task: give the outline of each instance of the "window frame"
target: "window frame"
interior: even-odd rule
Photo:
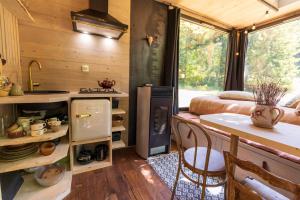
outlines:
[[[180,16],[180,20],[183,19],[192,23],[198,24],[199,26],[203,26],[210,29],[220,32],[227,33],[229,35],[231,31],[231,30],[223,28],[214,24],[198,19],[185,14],[181,14]],[[229,55],[228,51],[229,51],[230,38],[229,36],[228,38],[227,44],[226,57],[225,74],[224,73],[225,77],[226,77],[227,71],[227,66]],[[179,111],[188,111],[189,109],[189,107],[179,107],[179,105],[178,104]],[[224,79],[224,83],[225,85],[225,80],[226,78]],[[178,91],[176,92],[179,92],[179,88],[177,89]],[[178,100],[179,100],[179,95],[178,98],[177,96]],[[180,25],[179,28],[180,30]],[[178,75],[179,77],[179,72]]]

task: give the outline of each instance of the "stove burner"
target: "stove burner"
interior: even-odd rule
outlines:
[[[105,93],[112,94],[119,94],[121,93],[116,90],[112,88],[111,89],[97,88],[80,88],[80,89],[79,93],[82,94],[107,94]]]

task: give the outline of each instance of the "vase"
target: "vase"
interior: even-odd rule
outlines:
[[[251,119],[254,125],[258,127],[265,128],[273,128],[279,121],[283,116],[285,111],[275,106],[263,105],[256,105],[253,109],[251,113]]]

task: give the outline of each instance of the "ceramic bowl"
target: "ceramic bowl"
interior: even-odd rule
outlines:
[[[52,186],[56,184],[63,179],[63,178],[65,174],[65,167],[58,164],[52,164],[54,165],[50,165],[41,167],[35,172],[34,177],[38,184],[39,184],[42,186],[47,187]]]
[[[23,129],[21,126],[16,129],[9,131],[7,131],[7,137],[10,138],[17,138],[25,136],[26,134],[23,130]]]
[[[0,89],[0,97],[5,97],[9,95],[9,91],[4,90]]]
[[[51,142],[45,142],[41,144],[40,147],[40,154],[41,154],[45,156],[51,155],[54,151],[56,147],[55,143]]]

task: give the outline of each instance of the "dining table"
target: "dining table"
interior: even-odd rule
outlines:
[[[216,114],[200,115],[200,123],[220,130],[229,133],[231,138],[230,143],[230,153],[235,156],[237,156],[238,150],[239,137],[256,142],[261,144],[278,150],[296,156],[300,157],[300,126],[286,123],[280,122],[270,129],[257,127],[253,125],[250,116],[232,113],[219,113],[221,114]]]

